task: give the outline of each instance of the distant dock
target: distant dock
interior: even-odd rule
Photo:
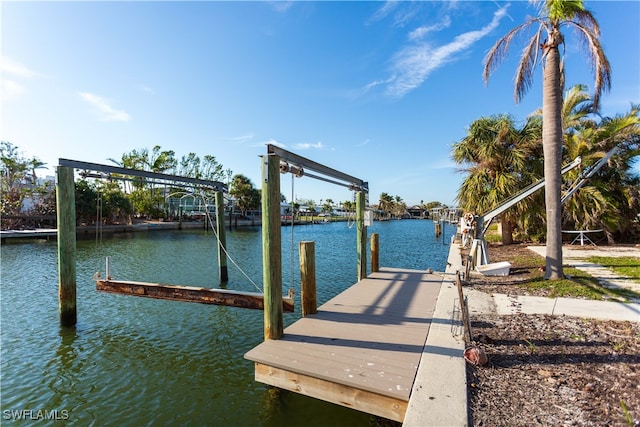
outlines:
[[[142,223],[130,224],[103,225],[99,230],[102,234],[125,233],[144,231],[190,229],[204,229],[204,222],[184,222],[181,224],[177,222],[148,221]],[[0,231],[0,238],[3,242],[9,239],[14,240],[43,239],[45,240],[56,239],[58,230],[53,228],[49,229],[4,230]],[[77,237],[95,237],[97,230],[95,225],[89,226],[77,226],[76,231]]]
[[[57,229],[35,229],[31,230],[12,230],[0,231],[0,238],[3,242],[7,239],[44,239],[48,240],[57,236]]]

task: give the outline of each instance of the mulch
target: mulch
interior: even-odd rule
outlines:
[[[467,363],[467,383],[470,426],[640,426],[640,323],[634,322],[592,320],[560,316],[518,314],[509,316],[477,315],[471,317],[472,330],[475,344],[487,354],[488,363],[482,367]],[[516,267],[516,274],[509,278],[471,279],[470,287],[487,292],[497,292],[511,294],[523,294],[522,288],[512,285],[539,273],[539,265],[521,266]],[[528,251],[524,245],[511,245],[506,247],[490,246],[489,251],[492,262],[512,259],[520,251]]]

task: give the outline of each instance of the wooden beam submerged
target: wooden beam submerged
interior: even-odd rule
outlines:
[[[143,282],[97,279],[96,284],[96,290],[106,292],[134,296],[198,303],[229,306],[253,309],[264,310],[264,297],[262,293],[229,290],[164,284]],[[292,295],[287,298],[282,298],[283,312],[294,312],[294,301]]]

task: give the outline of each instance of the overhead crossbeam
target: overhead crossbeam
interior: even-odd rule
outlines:
[[[277,155],[283,161],[292,165],[285,165],[280,169],[286,172],[290,171],[297,176],[307,176],[335,184],[347,186],[352,190],[368,192],[368,182],[344,173],[288,151],[274,145],[268,143],[267,148],[267,153]],[[323,175],[323,176],[308,173],[307,169]],[[338,183],[334,180],[343,181]]]
[[[89,172],[98,172],[128,176],[133,176],[147,179],[148,180],[154,180],[154,183],[180,186],[194,188],[208,188],[214,191],[228,192],[226,184],[216,181],[166,174],[147,171],[120,167],[59,158],[59,166],[69,167]],[[110,176],[105,177],[88,174],[90,176],[105,178],[110,178]],[[182,183],[182,185],[176,185],[177,182]],[[122,179],[114,176],[113,179]]]

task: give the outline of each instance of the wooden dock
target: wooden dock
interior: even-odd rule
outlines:
[[[247,353],[244,358],[255,362],[255,379],[260,382],[393,420],[402,422],[405,414],[436,304],[443,277],[422,271],[386,268],[367,277],[321,306],[316,314],[301,319],[285,329],[283,340],[267,340]]]

